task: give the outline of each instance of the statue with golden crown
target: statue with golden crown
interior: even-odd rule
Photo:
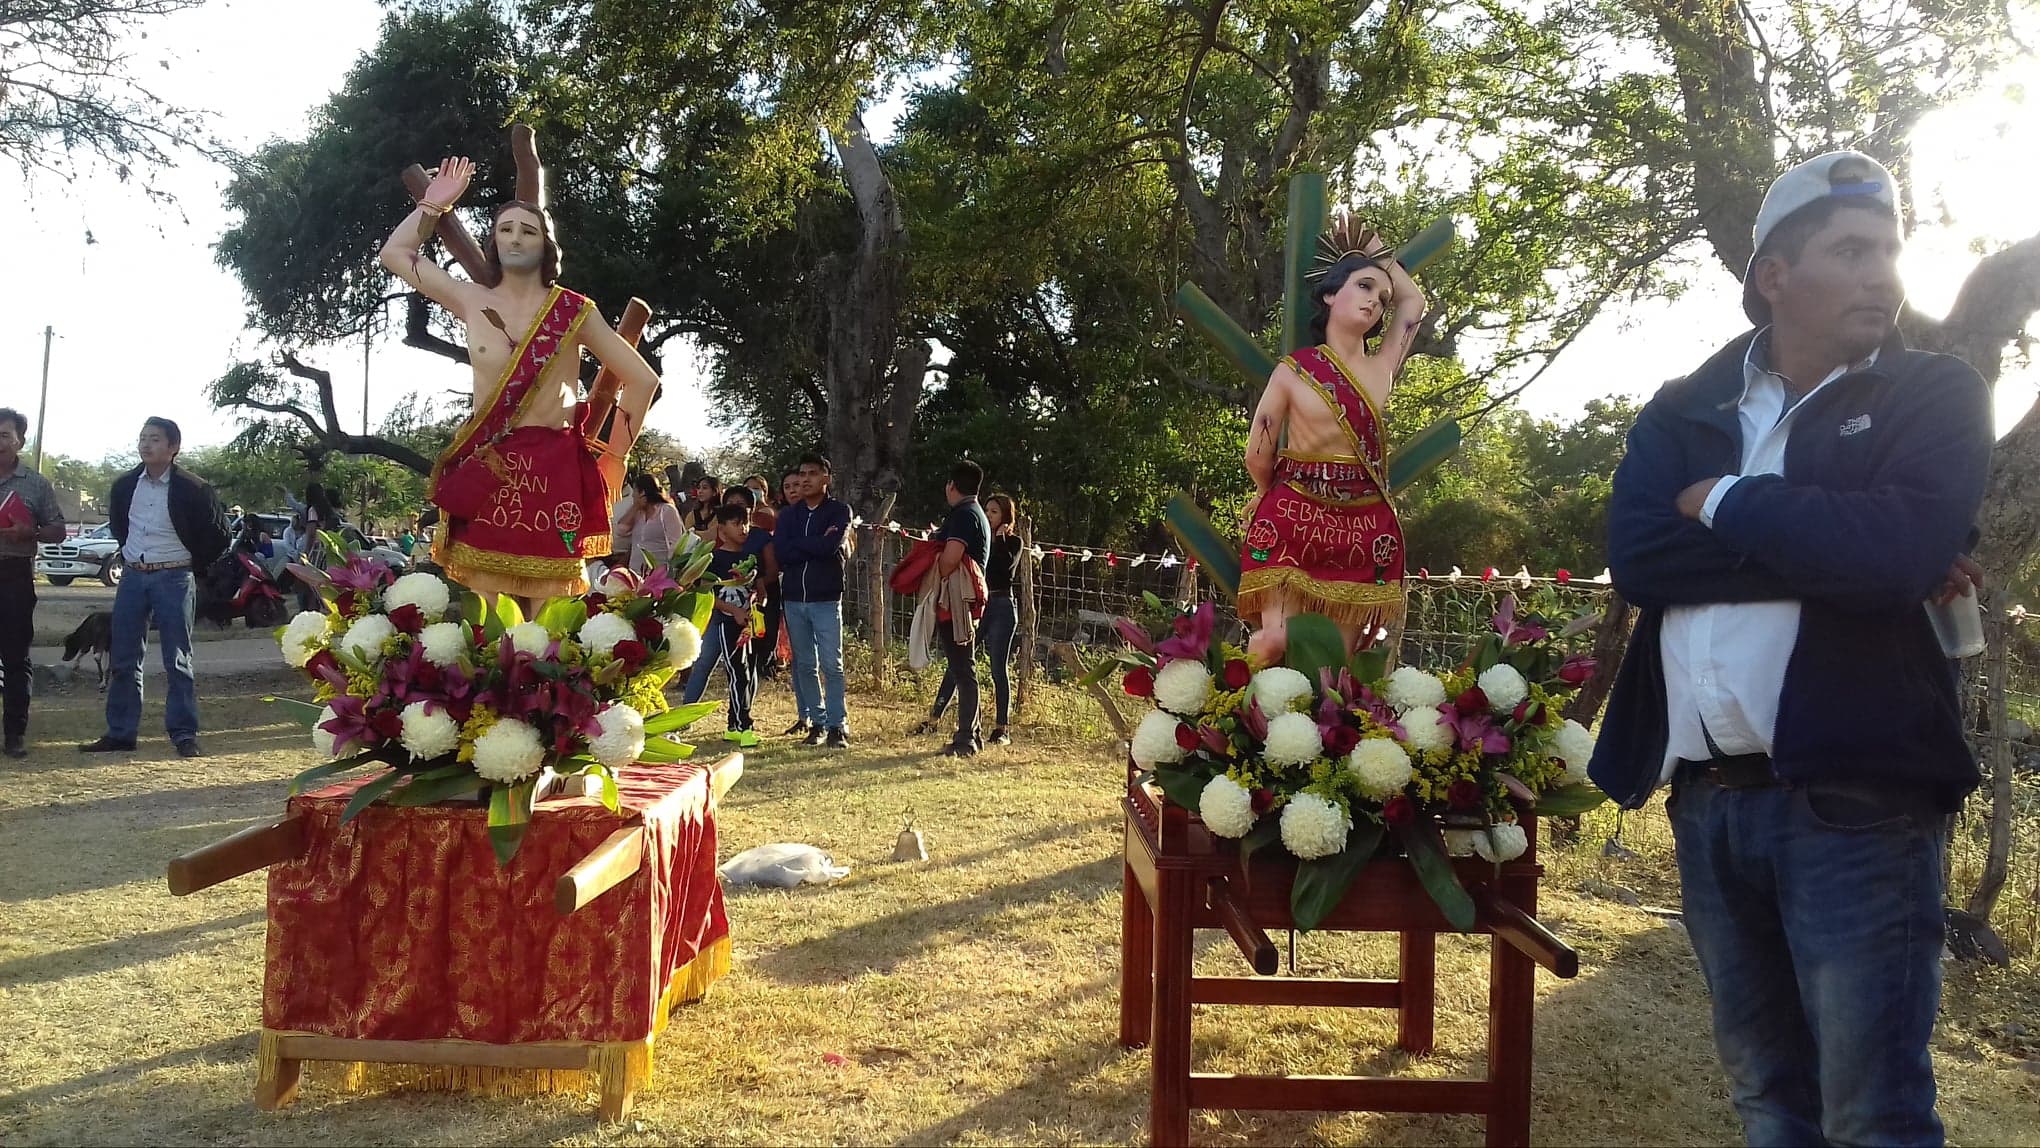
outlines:
[[[1339,624],[1349,650],[1370,645],[1381,630],[1400,621],[1403,613],[1404,543],[1389,493],[1385,408],[1424,315],[1426,300],[1410,275],[1377,234],[1343,218],[1326,234],[1310,294],[1313,309],[1306,344],[1276,365],[1253,416],[1245,462],[1256,491],[1247,508],[1237,603],[1239,616],[1254,627],[1248,650],[1262,666],[1280,664],[1287,647],[1287,619],[1302,614],[1320,614]]]
[[[497,205],[479,252],[454,252],[475,278],[458,280],[422,252],[431,236],[466,239],[465,230],[447,218],[468,188],[475,166],[466,157],[449,157],[430,174],[416,205],[381,248],[381,265],[463,322],[474,376],[474,407],[433,467],[427,496],[443,513],[431,553],[450,578],[482,594],[507,594],[530,602],[586,592],[585,560],[610,552],[610,510],[624,479],[624,462],[658,389],[659,379],[630,341],[611,327],[591,300],[560,285],[561,249],[538,193]],[[583,401],[578,366],[585,349],[616,382],[612,424],[600,381]],[[538,170],[525,133],[520,135],[519,166]]]

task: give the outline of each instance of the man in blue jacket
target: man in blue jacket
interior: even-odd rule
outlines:
[[[1929,1049],[1941,985],[1943,826],[1979,777],[1964,737],[1953,668],[1937,642],[1923,603],[1950,597],[1978,571],[1962,555],[1985,488],[1993,434],[1990,395],[1979,375],[1958,359],[1906,349],[1893,326],[1904,296],[1896,265],[1901,246],[1891,174],[1867,156],[1839,151],[1791,168],[1769,188],[1758,215],[1743,305],[1756,327],[1659,392],[1638,416],[1610,498],[1610,554],[1615,587],[1641,614],[1608,708],[1590,773],[1613,798],[1633,808],[1668,781],[1687,925],[1711,991],[1717,1046],[1750,1144],[1939,1144]]]
[[[804,736],[808,746],[848,747],[842,659],[842,599],[845,557],[850,544],[851,514],[848,505],[827,495],[831,477],[828,460],[812,453],[801,458],[796,470],[802,498],[779,511],[772,543],[778,559],[784,620],[793,658],[792,679],[800,717],[787,734]]]

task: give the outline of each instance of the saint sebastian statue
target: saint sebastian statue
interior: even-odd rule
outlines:
[[[1240,617],[1254,627],[1248,650],[1263,665],[1278,664],[1286,651],[1287,619],[1302,612],[1326,615],[1341,627],[1349,651],[1371,643],[1379,629],[1402,618],[1404,549],[1399,522],[1387,496],[1385,407],[1425,311],[1425,298],[1379,237],[1341,220],[1326,237],[1327,248],[1312,288],[1311,346],[1299,347],[1275,368],[1253,417],[1245,463],[1257,489],[1245,516],[1245,542],[1237,601]]]
[[[474,375],[475,407],[433,469],[427,497],[443,511],[432,557],[456,581],[483,594],[509,594],[529,601],[586,591],[584,559],[609,553],[610,508],[623,481],[624,463],[658,387],[658,377],[631,344],[614,331],[589,299],[559,286],[560,252],[547,213],[537,204],[514,200],[496,207],[481,253],[497,285],[457,280],[421,252],[441,217],[452,210],[467,188],[475,167],[465,156],[442,160],[416,209],[397,227],[380,252],[382,266],[463,321]],[[604,444],[579,393],[579,364],[583,348],[621,380],[614,433]]]

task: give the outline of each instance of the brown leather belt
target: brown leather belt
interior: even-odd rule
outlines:
[[[1734,789],[1762,788],[1782,785],[1783,781],[1777,776],[1769,755],[1759,753],[1716,757],[1697,761],[1682,758],[1678,764],[1678,771],[1690,777],[1705,780],[1723,788]]]
[[[149,563],[138,562],[125,564],[128,570],[141,573],[151,573],[178,570],[188,570],[191,565],[189,561],[177,562]]]

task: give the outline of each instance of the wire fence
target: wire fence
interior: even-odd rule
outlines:
[[[2000,789],[2011,813],[1996,847],[2005,852],[2005,879],[1991,921],[2014,954],[2040,953],[2040,620],[2015,614],[1988,621],[1989,651],[1962,664],[1961,678],[1966,727],[1986,779],[1955,819],[1949,852],[1951,903],[1967,904],[1984,876],[1993,847],[1992,808]],[[1172,605],[1212,599],[1220,615],[1219,637],[1242,643],[1245,628],[1189,560],[1177,555],[1126,555],[1036,540],[1023,533],[1021,568],[1016,584],[1022,625],[1015,657],[1022,721],[1026,720],[1031,681],[1067,682],[1075,676],[1069,658],[1057,656],[1059,646],[1090,657],[1119,646],[1113,619],[1148,615],[1144,592]],[[1608,608],[1611,588],[1596,580],[1432,575],[1407,579],[1407,612],[1397,651],[1401,663],[1433,667],[1462,661],[1509,593],[1549,618],[1567,618]],[[915,602],[886,590],[885,579],[916,539],[911,534],[861,525],[852,559],[846,567],[844,621],[871,653],[863,665],[883,681],[900,673]]]

